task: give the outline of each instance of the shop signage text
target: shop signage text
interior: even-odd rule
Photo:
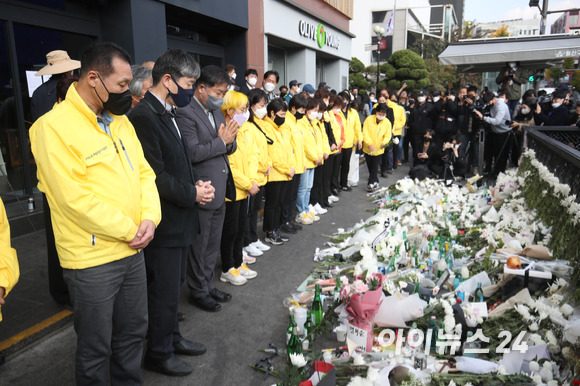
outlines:
[[[316,41],[320,48],[324,47],[325,45],[332,48],[339,49],[340,45],[340,37],[334,34],[328,33],[325,28],[322,24],[315,25],[302,20],[299,20],[299,34],[304,37],[312,40]]]

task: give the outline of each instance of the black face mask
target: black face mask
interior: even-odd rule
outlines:
[[[295,116],[296,119],[298,120],[304,117],[305,114],[303,113],[299,113],[301,112],[296,111]]]
[[[430,142],[431,140],[431,138],[429,137],[424,137],[424,142]]]
[[[276,115],[274,119],[274,123],[278,126],[280,126],[284,124],[285,122],[285,117],[281,117],[277,115]]]
[[[108,99],[105,103],[99,95],[96,90],[96,88],[94,89],[99,99],[103,104],[103,109],[106,110],[115,115],[124,115],[130,110],[132,102],[132,96],[130,91],[128,88],[125,92],[119,93],[112,93],[108,90],[99,74],[97,74],[103,86],[109,95]]]

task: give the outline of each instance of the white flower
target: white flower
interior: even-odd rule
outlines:
[[[507,372],[504,366],[502,365],[504,364],[500,364],[498,368],[497,369],[497,373],[500,375],[507,375]]]
[[[567,346],[567,347],[562,348],[562,355],[565,357],[563,358],[570,359],[572,355],[572,353],[571,348]]]
[[[549,381],[548,380],[547,386],[558,386],[558,385],[557,381],[553,380]]]
[[[546,332],[546,336],[545,336],[548,341],[549,344],[552,344],[557,345],[558,343],[557,339],[554,334],[551,330],[549,330]]]
[[[569,304],[565,304],[560,307],[560,310],[565,317],[569,317],[574,311],[573,306],[572,308]]]
[[[456,386],[455,382],[452,380],[451,380],[448,386]]]
[[[323,354],[323,358],[324,362],[329,363],[333,362],[332,361],[332,352],[328,351],[325,351]]]
[[[365,365],[365,361],[363,356],[362,355],[358,355],[358,356],[354,358],[353,363],[356,366],[360,366]]]
[[[531,361],[529,364],[529,367],[530,371],[534,372],[538,372],[540,369],[539,363],[535,361]]]
[[[304,357],[303,354],[296,354],[292,353],[291,355],[290,353],[290,358],[292,365],[299,368],[304,367],[307,363],[307,362]]]
[[[547,382],[553,380],[553,376],[552,371],[549,370],[545,368],[542,368],[540,371],[540,375],[543,381]]]
[[[531,331],[537,331],[538,329],[539,328],[537,323],[536,322],[532,322],[534,323],[530,324],[529,329]]]
[[[531,376],[532,380],[535,384],[539,385],[543,384],[543,382],[541,376],[538,374],[533,374],[535,375]]]
[[[552,363],[549,361],[545,361],[543,364],[543,368],[548,369],[546,370],[552,371],[553,369]]]

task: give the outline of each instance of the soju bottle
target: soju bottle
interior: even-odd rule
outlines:
[[[340,279],[338,276],[336,280],[336,285],[333,292],[333,297],[334,301],[336,301],[341,298],[340,297],[341,285]]]
[[[405,260],[408,255],[409,255],[410,251],[410,247],[409,242],[407,238],[406,231],[403,231],[403,240],[404,242],[403,247],[404,249],[402,255]]]
[[[290,320],[289,325],[287,329],[286,343],[289,344],[290,339],[292,334],[293,328],[297,326],[295,322],[294,316],[291,312],[289,319]]]
[[[416,248],[416,246],[413,246],[413,251],[412,255],[414,262],[415,269],[416,268],[418,268],[420,266],[419,261],[419,257]]]
[[[475,302],[484,302],[484,296],[482,288],[482,283],[480,282],[478,282],[477,289],[476,289],[474,294]]]
[[[290,356],[290,354],[298,354],[302,353],[302,344],[298,336],[298,330],[296,326],[294,326],[292,332],[290,339],[288,343],[287,350],[288,356]]]
[[[313,323],[316,325],[320,323],[322,319],[323,314],[323,310],[322,303],[320,297],[320,291],[321,293],[320,285],[316,284],[315,288],[315,292],[314,299],[312,305],[312,316],[311,318]]]
[[[304,350],[308,350],[309,346],[310,333],[311,333],[313,327],[311,313],[309,309],[307,312],[307,318],[304,325],[304,337],[302,341],[302,349]]]
[[[437,341],[445,342],[445,340],[443,336],[445,333],[445,327],[444,322],[441,322],[440,325],[437,338]],[[446,348],[445,344],[440,344],[437,348],[436,352],[440,355],[444,355],[446,350]]]
[[[433,315],[430,320],[428,325],[428,329],[432,330],[432,335],[430,343],[430,349],[435,351],[436,347],[436,342],[438,339],[438,329],[436,317]]]

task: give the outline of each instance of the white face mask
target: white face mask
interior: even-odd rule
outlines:
[[[372,101],[370,102],[376,103],[377,101],[378,100],[374,97],[370,99]]]
[[[264,107],[254,110],[254,115],[260,119],[262,119],[266,116],[267,112],[267,108],[265,107]]]
[[[236,79],[237,74],[236,73],[232,73],[234,74],[230,77],[233,79]]]
[[[309,94],[311,98],[314,98],[315,93],[314,95],[314,93],[311,93]]]
[[[438,101],[439,101],[440,97],[436,96],[437,97],[433,97],[433,101],[434,103]]]
[[[311,120],[316,120],[318,117],[318,112],[313,111],[308,114],[308,118]]]
[[[341,110],[340,108],[336,108],[332,110],[334,113],[335,114],[339,114]]]
[[[257,78],[253,77],[250,77],[248,80],[248,84],[252,86],[252,87],[256,85],[257,81]]]
[[[510,62],[509,65],[511,68],[515,68],[516,67],[516,63],[514,62]]]
[[[376,115],[376,117],[378,121],[382,121],[385,117],[386,116],[380,115],[382,116]]]
[[[419,96],[417,99],[418,102],[421,103],[425,102],[425,99],[427,99],[423,96]]]
[[[561,103],[557,102],[553,102],[555,103],[552,103],[552,107],[555,109],[559,107],[560,105],[561,107]]]
[[[322,120],[323,116],[323,113],[322,112],[318,112],[317,120],[318,118],[318,120]]]
[[[268,82],[267,81],[264,85],[264,89],[268,92],[270,93],[271,92],[275,89],[275,84]]]
[[[521,111],[522,114],[525,115],[529,114],[531,110],[528,108],[522,108]]]
[[[301,92],[301,88],[299,85],[296,91],[297,94]]]

